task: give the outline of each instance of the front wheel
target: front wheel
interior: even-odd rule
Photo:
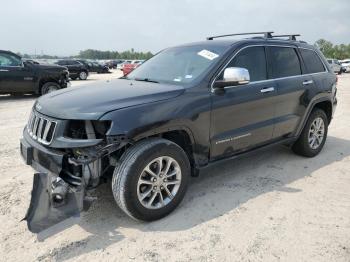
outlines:
[[[86,71],[81,71],[79,74],[79,79],[82,80],[86,80],[88,75]]]
[[[57,83],[51,82],[47,82],[49,83],[46,83],[42,86],[41,91],[41,95],[44,95],[60,89],[60,87]]]
[[[292,148],[295,153],[304,156],[309,157],[313,157],[317,155],[322,149],[325,143],[327,137],[328,129],[328,119],[324,111],[320,109],[314,109],[311,113],[303,130],[298,139]]]
[[[146,221],[151,221],[159,219],[167,215],[177,207],[185,195],[190,174],[190,164],[187,156],[183,149],[176,144],[168,140],[155,138],[145,140],[135,145],[127,151],[121,158],[118,165],[115,169],[112,182],[112,189],[114,197],[119,207],[127,214],[134,219]]]

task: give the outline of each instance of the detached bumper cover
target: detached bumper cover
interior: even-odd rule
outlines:
[[[39,233],[71,217],[79,217],[80,213],[84,208],[84,203],[85,191],[83,187],[76,188],[74,189],[60,185],[60,187],[53,187],[54,183],[60,182],[56,176],[50,173],[34,173],[33,187],[30,205],[26,215],[24,219],[26,219],[29,230],[34,233]],[[61,192],[64,194],[64,198],[54,198],[57,196],[57,192]],[[66,188],[67,192],[62,192],[62,188]]]

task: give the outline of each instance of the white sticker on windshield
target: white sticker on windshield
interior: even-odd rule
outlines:
[[[212,52],[208,50],[205,50],[205,49],[197,53],[199,55],[207,59],[212,60],[218,57],[219,57],[219,55]]]

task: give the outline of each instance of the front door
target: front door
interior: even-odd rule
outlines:
[[[22,93],[29,92],[33,92],[34,88],[34,83],[35,81],[32,69],[29,67],[25,67],[22,62],[20,58],[16,56],[9,53],[0,53],[0,92],[5,93],[14,93],[18,92]]]
[[[247,47],[238,52],[226,67],[239,67],[248,69],[250,76],[250,83],[245,85],[227,87],[222,94],[218,94],[212,93],[212,108],[210,134],[211,144],[211,159],[213,160],[231,155],[266,143],[272,139],[274,124],[276,85],[274,80],[267,80],[267,67],[265,49],[263,46]],[[217,79],[222,77],[220,74]]]

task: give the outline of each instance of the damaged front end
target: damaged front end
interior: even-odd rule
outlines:
[[[116,163],[118,156],[118,151],[127,144],[127,140],[121,136],[108,136],[107,133],[110,127],[111,123],[107,121],[93,121],[59,120],[50,118],[37,112],[34,110],[23,133],[23,139],[21,139],[21,153],[26,163],[31,166],[38,172],[34,174],[32,194],[29,208],[25,217],[30,231],[36,233],[52,231],[51,235],[70,225],[71,218],[78,218],[81,211],[86,211],[90,206],[94,198],[88,196],[88,191],[99,185],[101,180]]]

